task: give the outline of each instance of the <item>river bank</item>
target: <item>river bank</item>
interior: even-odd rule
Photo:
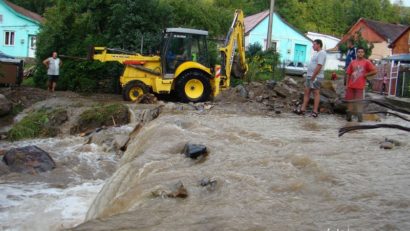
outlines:
[[[410,214],[410,198],[407,194],[410,188],[406,181],[410,175],[408,168],[409,158],[408,132],[390,129],[358,130],[338,138],[338,128],[356,123],[346,123],[342,115],[323,113],[316,119],[309,116],[302,117],[288,112],[294,103],[293,99],[278,101],[273,105],[269,104],[269,93],[254,86],[252,99],[240,97],[241,89],[235,89],[224,93],[224,98],[202,104],[182,104],[175,102],[160,102],[155,105],[125,103],[131,112],[131,124],[109,127],[88,136],[72,135],[65,133],[55,138],[32,139],[14,142],[0,141],[0,149],[35,145],[50,153],[58,167],[50,172],[33,175],[10,173],[0,175],[0,188],[3,193],[0,198],[0,218],[1,230],[119,230],[123,229],[142,230],[207,230],[212,229],[247,230],[362,230],[366,229],[393,230],[406,230],[410,225],[406,219]],[[34,104],[31,108],[47,105],[64,104],[73,107],[95,103],[93,96],[83,96],[68,92],[57,92],[56,96],[50,95]],[[208,147],[209,152],[206,158],[197,161],[185,157],[181,152],[187,142],[202,144]],[[118,135],[130,137],[126,150],[118,152],[111,141]],[[167,196],[181,182],[186,190],[187,198],[174,198]],[[400,146],[395,146],[390,151],[379,147],[387,139],[395,139]],[[380,116],[383,123],[404,124],[399,118]],[[123,102],[118,98],[102,98],[102,102]],[[367,120],[364,124],[375,123]],[[215,182],[208,185],[202,182]]]

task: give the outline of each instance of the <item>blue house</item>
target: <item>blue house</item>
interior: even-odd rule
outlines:
[[[305,63],[309,62],[311,55],[313,41],[288,23],[275,12],[273,15],[272,32],[272,42],[271,47],[277,51],[280,55],[280,61],[286,63],[290,62],[299,63],[297,62]],[[259,43],[264,49],[266,48],[269,16],[269,9],[260,13],[246,17],[245,20],[245,46],[249,46],[250,44]]]
[[[5,0],[0,0],[0,51],[8,55],[16,57],[35,57],[36,45],[36,35],[38,34],[40,25],[44,18],[37,14]]]

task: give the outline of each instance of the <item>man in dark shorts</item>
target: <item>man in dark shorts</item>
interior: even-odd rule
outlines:
[[[62,61],[57,57],[58,53],[54,51],[52,54],[52,57],[50,57],[44,60],[43,63],[47,68],[48,82],[48,89],[50,92],[54,92],[55,90],[56,84],[58,80],[59,76],[59,72],[61,65],[62,67]]]

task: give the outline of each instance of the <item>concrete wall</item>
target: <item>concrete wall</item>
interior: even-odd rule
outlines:
[[[386,42],[385,41],[378,43],[373,43],[374,47],[372,51],[372,55],[369,58],[373,60],[380,60],[384,58],[385,57],[392,55],[392,50],[389,48],[388,47],[389,44]]]

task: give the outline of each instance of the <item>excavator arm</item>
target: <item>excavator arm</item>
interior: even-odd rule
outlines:
[[[244,17],[242,10],[236,10],[235,12],[234,19],[225,40],[224,47],[220,48],[222,58],[221,73],[221,88],[228,88],[230,85],[230,79],[233,71],[236,76],[241,77],[247,72],[248,68],[245,57],[245,41],[244,36],[245,32]],[[237,54],[237,58],[235,58],[235,54]]]
[[[126,51],[118,49],[109,48],[105,47],[91,47],[88,54],[88,59],[91,60],[97,60],[103,62],[118,62],[122,64],[127,64],[142,65],[146,62],[159,61],[160,58],[157,56],[144,56],[140,54]]]

